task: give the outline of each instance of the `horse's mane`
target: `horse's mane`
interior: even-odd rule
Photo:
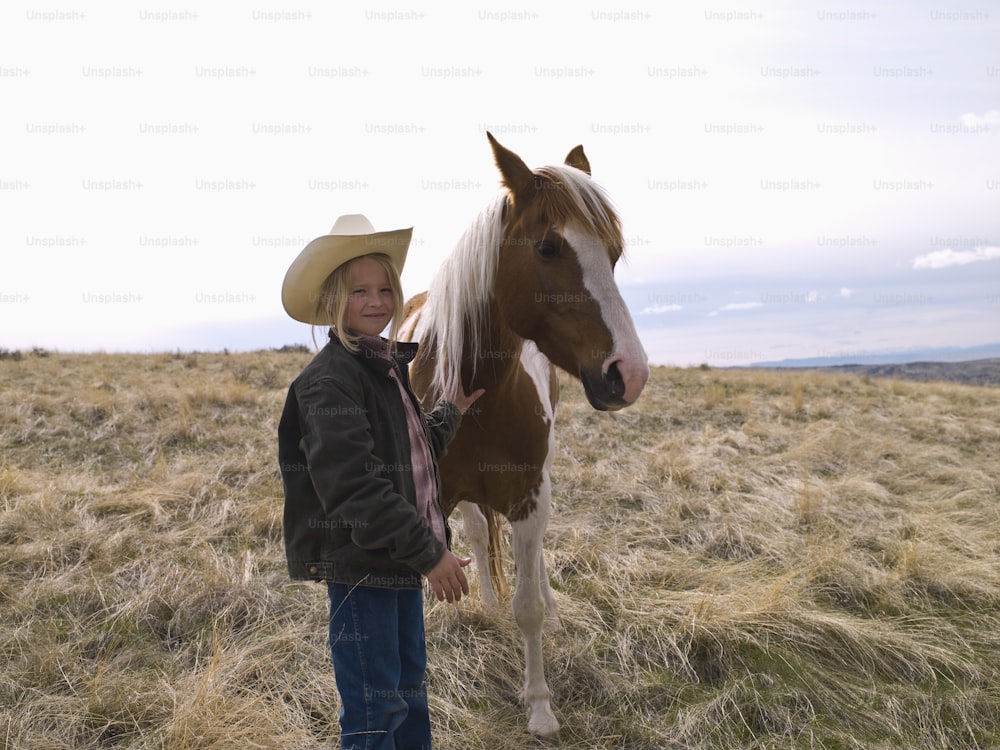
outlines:
[[[499,246],[503,231],[503,212],[508,200],[505,193],[497,196],[476,218],[462,235],[431,281],[421,319],[423,345],[433,347],[436,359],[436,365],[432,385],[435,398],[444,393],[454,393],[460,383],[462,355],[467,346],[477,355],[480,349],[479,336],[495,276]],[[466,330],[473,339],[466,342]]]
[[[481,349],[480,337],[491,296],[504,229],[504,213],[510,199],[508,191],[502,191],[476,218],[460,238],[431,281],[421,320],[423,345],[433,348],[436,363],[432,384],[435,399],[444,393],[454,393],[461,388],[461,366],[463,355],[471,356],[474,368]],[[603,190],[583,172],[571,167],[559,165],[539,168],[536,172],[538,209],[551,218],[563,221],[578,221],[605,244],[613,262],[624,253],[620,219]]]

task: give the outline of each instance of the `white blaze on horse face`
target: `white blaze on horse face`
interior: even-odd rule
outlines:
[[[604,321],[612,335],[613,346],[602,366],[602,373],[606,374],[613,363],[617,365],[625,386],[624,398],[627,403],[632,403],[638,398],[646,383],[649,375],[648,358],[636,332],[633,321],[615,282],[607,250],[602,242],[592,235],[585,232],[575,223],[569,223],[564,228],[563,235],[575,251],[583,273],[583,282],[591,296],[599,306]]]

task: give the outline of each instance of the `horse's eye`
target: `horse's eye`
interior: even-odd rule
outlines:
[[[560,249],[558,245],[548,240],[543,240],[535,243],[535,250],[542,259],[551,260],[560,257]]]

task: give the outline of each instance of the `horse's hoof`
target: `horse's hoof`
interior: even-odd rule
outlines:
[[[545,737],[552,737],[559,731],[559,723],[550,711],[533,711],[528,724],[528,731],[536,736]]]

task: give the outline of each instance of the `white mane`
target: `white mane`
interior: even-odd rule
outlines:
[[[503,211],[507,201],[507,193],[502,193],[483,210],[461,237],[451,254],[446,258],[431,282],[421,321],[425,339],[435,347],[436,365],[432,384],[435,395],[455,392],[461,388],[461,365],[463,353],[469,353],[475,362],[480,350],[479,336],[495,277],[503,226]],[[465,340],[466,330],[470,332],[471,339]]]

